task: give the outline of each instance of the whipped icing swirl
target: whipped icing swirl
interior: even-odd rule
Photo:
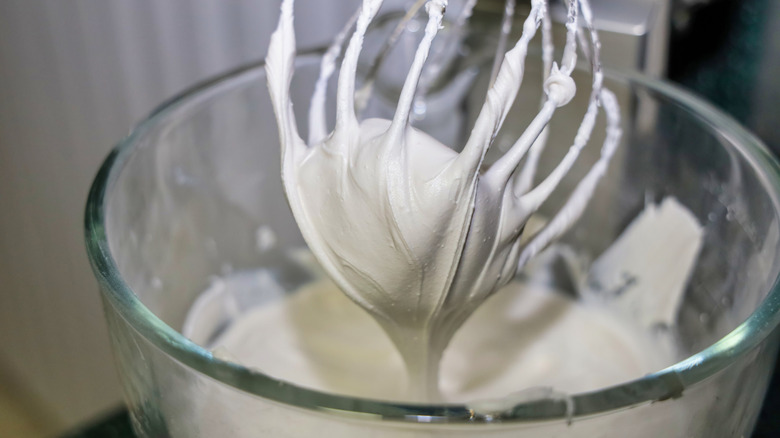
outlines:
[[[425,5],[429,20],[405,82],[393,120],[373,119],[358,121],[355,110],[355,78],[358,60],[367,28],[381,7],[382,0],[364,0],[359,13],[353,19],[355,28],[346,47],[338,78],[335,129],[328,135],[325,126],[325,89],[348,30],[339,35],[325,57],[312,101],[308,145],[298,133],[289,92],[295,54],[293,22],[293,0],[283,0],[279,25],[272,37],[266,64],[269,88],[279,127],[282,151],[282,176],[290,207],[308,245],[320,263],[347,296],[371,314],[385,330],[406,361],[412,397],[418,400],[438,399],[438,369],[442,353],[458,328],[487,297],[512,279],[518,268],[563,233],[581,215],[620,139],[619,110],[614,95],[603,87],[598,57],[599,45],[586,0],[568,1],[567,39],[560,66],[551,62],[550,35],[545,36],[545,95],[539,113],[507,153],[485,170],[482,159],[501,126],[522,83],[528,44],[542,23],[548,21],[546,0],[534,0],[519,41],[506,55],[469,138],[460,154],[408,124],[417,85],[433,40],[441,27],[447,0],[431,0]],[[590,55],[594,71],[590,104],[572,146],[557,168],[536,187],[531,187],[537,158],[545,144],[543,132],[558,107],[568,104],[577,90],[571,76],[576,64],[579,11],[590,33]],[[599,107],[606,109],[607,133],[600,158],[579,184],[569,200],[538,234],[520,243],[524,226],[568,172],[593,130]]]

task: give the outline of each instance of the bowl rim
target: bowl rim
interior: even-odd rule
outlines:
[[[190,105],[243,83],[254,81],[263,74],[264,61],[257,61],[196,84],[158,106],[112,149],[98,171],[89,192],[85,210],[85,240],[88,257],[103,297],[129,326],[154,346],[185,366],[244,392],[292,406],[360,419],[375,420],[392,420],[409,423],[468,424],[498,422],[502,423],[565,420],[618,410],[644,403],[661,401],[681,396],[684,390],[722,370],[763,342],[780,323],[780,287],[776,278],[769,292],[757,309],[739,326],[710,346],[671,366],[637,379],[613,386],[563,397],[557,396],[516,403],[510,397],[498,398],[508,408],[499,412],[482,412],[462,403],[427,404],[386,401],[340,395],[302,387],[216,357],[207,349],[196,344],[166,324],[144,306],[121,276],[110,250],[105,227],[105,202],[116,180],[141,139],[167,116],[186,105]],[[695,116],[734,146],[755,171],[758,178],[767,189],[775,210],[780,217],[780,165],[761,141],[728,115],[681,87],[634,72],[606,69],[608,77],[633,84],[664,96]],[[296,60],[320,56],[323,49],[298,53]]]

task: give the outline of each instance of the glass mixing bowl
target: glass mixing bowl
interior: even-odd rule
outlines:
[[[731,119],[690,94],[671,85],[632,74],[611,73],[606,83],[621,99],[625,132],[621,149],[583,218],[563,240],[587,254],[599,254],[648,203],[673,195],[704,225],[704,244],[672,330],[685,356],[677,363],[630,382],[568,397],[505,398],[502,409],[486,415],[461,404],[416,404],[356,398],[304,388],[221,359],[179,332],[192,304],[216,275],[266,268],[282,287],[256,291],[251,307],[278,300],[309,281],[288,254],[306,246],[287,205],[280,180],[278,134],[267,91],[264,67],[259,62],[199,85],[160,106],[111,152],[94,180],[86,208],[86,246],[102,296],[117,365],[135,429],[140,437],[389,437],[445,436],[450,437],[736,437],[749,435],[758,413],[777,351],[780,293],[777,287],[780,207],[778,165],[760,142]],[[292,93],[301,128],[319,66],[320,53],[298,55]],[[587,100],[582,98],[574,100],[553,122],[550,144],[567,148]],[[454,105],[449,119],[468,126],[484,95],[484,71],[473,70],[473,87]],[[513,111],[501,138],[513,138],[537,106],[539,90],[525,87],[518,102],[534,102]],[[594,158],[601,140],[594,138],[567,188]],[[372,112],[381,113],[383,96],[392,97],[392,89],[380,90]],[[587,90],[588,76],[578,73],[581,90]],[[541,173],[561,156],[552,152]],[[432,122],[424,113],[416,123]],[[527,76],[539,73],[530,63]]]

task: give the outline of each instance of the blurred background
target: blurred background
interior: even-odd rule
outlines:
[[[0,0],[0,437],[54,437],[100,419],[120,406],[121,396],[110,353],[98,292],[83,249],[82,212],[90,182],[111,147],[157,104],[198,81],[262,57],[278,15],[278,0]],[[608,48],[606,65],[637,69],[681,83],[718,105],[757,133],[775,152],[780,151],[780,0],[591,0]],[[299,47],[316,47],[328,42],[358,5],[359,0],[297,0],[296,17]],[[403,8],[408,0],[390,1]]]

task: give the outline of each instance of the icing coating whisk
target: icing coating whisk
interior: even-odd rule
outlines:
[[[615,151],[621,135],[618,101],[603,85],[599,42],[588,0],[567,0],[566,37],[560,60],[555,62],[547,0],[533,0],[519,39],[506,54],[500,43],[487,97],[461,153],[442,144],[425,133],[409,126],[410,114],[431,45],[441,26],[447,0],[418,1],[405,16],[409,17],[424,3],[428,19],[392,120],[372,119],[358,121],[357,113],[371,92],[374,70],[356,93],[357,63],[367,29],[381,7],[382,0],[366,0],[323,57],[321,73],[311,100],[308,142],[299,137],[289,94],[295,46],[292,18],[293,0],[284,0],[278,28],[272,37],[267,63],[269,89],[279,125],[282,150],[282,176],[290,206],[309,247],[331,277],[351,299],[370,313],[388,333],[406,362],[413,396],[421,400],[438,399],[438,368],[442,353],[457,329],[486,298],[513,278],[518,268],[560,236],[581,216]],[[529,43],[541,27],[544,70],[544,95],[537,114],[511,147],[491,165],[484,167],[484,157],[501,128],[523,82]],[[568,151],[550,174],[534,185],[539,158],[547,142],[547,127],[557,110],[571,101],[577,90],[571,75],[576,65],[579,48],[590,61],[592,77],[589,104]],[[564,205],[538,232],[521,240],[526,224],[566,176],[590,138],[601,110],[606,114],[606,135],[599,158],[577,185]],[[328,133],[325,117],[327,83],[344,51],[338,80],[335,129]],[[515,1],[508,0],[502,27],[502,40],[507,40]],[[466,0],[455,24],[464,25],[476,1]]]

